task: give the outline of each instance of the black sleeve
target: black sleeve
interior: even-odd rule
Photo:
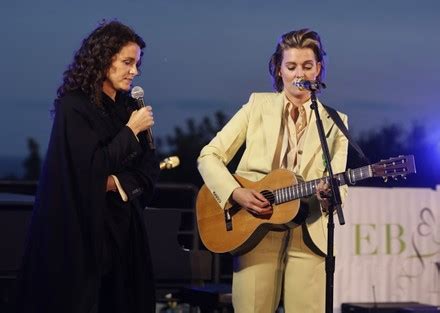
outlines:
[[[106,147],[109,164],[109,169],[114,172],[116,172],[118,168],[122,167],[132,159],[143,153],[142,152],[142,149],[133,132],[128,126],[124,126],[120,131]]]
[[[130,166],[125,170],[115,174],[128,197],[129,201],[143,194],[143,205],[150,201],[152,197],[155,183],[159,175],[159,163],[154,151],[146,147],[141,157],[135,162],[134,166]]]
[[[69,139],[69,145],[72,149],[72,153],[76,155],[95,155],[99,154],[104,162],[103,166],[108,169],[107,176],[116,172],[126,163],[131,159],[143,151],[133,132],[128,126],[124,126],[110,142],[104,144],[95,132],[88,116],[81,111],[67,105],[63,108],[66,119],[67,129],[72,131],[72,134],[67,134]]]
[[[69,144],[72,149],[78,151],[90,151],[84,155],[98,156],[99,159],[106,171],[106,177],[110,175],[116,175],[121,185],[128,197],[129,201],[143,194],[146,201],[151,199],[155,183],[159,174],[159,163],[154,151],[149,148],[142,131],[139,136],[139,141],[129,127],[125,126],[108,142],[104,144],[93,130],[93,123],[89,121],[88,115],[83,113],[81,109],[77,110],[73,107],[70,108],[72,112],[68,114],[70,123],[74,125],[75,136],[68,136],[72,139]]]

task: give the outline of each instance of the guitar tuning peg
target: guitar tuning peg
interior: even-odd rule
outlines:
[[[382,177],[385,183],[388,181],[388,177],[384,176]]]
[[[401,177],[402,179],[407,180],[407,179],[406,175],[403,175],[402,173]]]
[[[398,181],[398,176],[392,176],[392,178],[396,181]]]

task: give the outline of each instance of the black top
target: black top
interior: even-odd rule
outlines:
[[[18,312],[73,312],[78,313],[103,311],[112,312],[154,312],[154,288],[147,239],[141,211],[152,196],[154,185],[159,173],[159,164],[154,152],[148,148],[145,135],[140,132],[138,141],[132,131],[125,125],[135,107],[135,102],[125,94],[118,94],[115,102],[104,94],[102,107],[91,104],[89,99],[83,92],[75,91],[66,94],[55,108],[56,112],[49,145],[38,188],[19,283]],[[106,192],[107,177],[112,174],[117,176],[128,197],[129,202],[123,202],[119,194],[114,192]]]

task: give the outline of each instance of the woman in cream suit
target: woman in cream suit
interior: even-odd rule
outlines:
[[[223,208],[229,202],[237,202],[242,208],[262,217],[273,212],[270,203],[257,191],[241,187],[225,166],[245,142],[246,148],[235,173],[251,181],[258,181],[276,168],[287,168],[307,181],[325,176],[325,167],[314,115],[310,108],[310,92],[294,86],[294,82],[300,79],[321,81],[324,71],[324,52],[318,33],[307,29],[302,29],[283,34],[270,60],[269,67],[276,91],[272,93],[253,93],[248,101],[201,152],[198,161],[199,170],[207,186]],[[303,312],[323,313],[325,306],[325,277],[326,227],[328,200],[320,196],[321,192],[328,192],[328,186],[322,182],[318,186],[316,195],[304,200],[308,205],[308,215],[304,222],[288,230],[280,231],[271,231],[250,251],[234,258],[233,289],[233,304],[236,313],[274,312],[282,298],[286,313]],[[318,100],[318,107],[325,131],[335,173],[344,172],[346,165],[348,141],[330,118]],[[347,125],[347,116],[339,113],[343,121]],[[342,199],[346,194],[346,188],[341,187]]]

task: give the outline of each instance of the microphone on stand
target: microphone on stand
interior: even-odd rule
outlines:
[[[144,93],[143,89],[139,86],[135,86],[131,91],[131,97],[135,99],[137,103],[139,109],[145,107],[144,98],[143,100],[144,94]],[[151,128],[146,129],[146,135],[148,144],[150,148],[151,149],[155,149],[155,145],[154,142]]]
[[[296,79],[293,83],[293,85],[297,87],[301,90],[317,91],[321,89],[325,89],[326,87],[327,86],[323,83],[319,81],[308,80],[302,79]]]

